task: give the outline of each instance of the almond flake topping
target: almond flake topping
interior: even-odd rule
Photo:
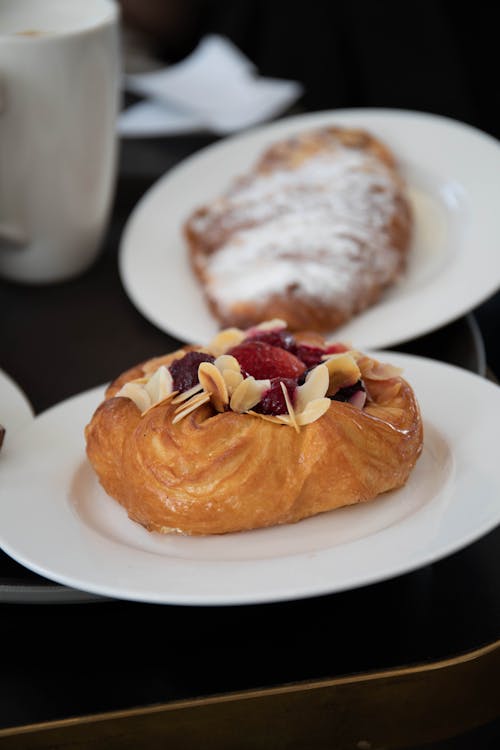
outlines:
[[[352,350],[324,355],[322,362],[309,371],[302,385],[297,385],[291,395],[283,381],[279,382],[287,410],[284,414],[262,414],[253,410],[272,387],[270,379],[257,380],[252,376],[244,377],[238,360],[227,352],[257,331],[272,331],[284,329],[288,326],[282,319],[272,319],[245,331],[235,328],[230,328],[220,331],[206,348],[200,348],[196,350],[214,356],[214,362],[201,362],[198,368],[198,384],[182,393],[173,390],[173,379],[168,367],[162,365],[153,370],[153,362],[140,378],[126,383],[116,395],[132,399],[143,415],[155,406],[170,399],[175,407],[173,423],[178,423],[186,416],[204,404],[210,403],[217,412],[221,413],[229,409],[238,414],[248,414],[276,424],[291,426],[296,430],[321,418],[331,406],[331,399],[340,389],[354,385],[363,378],[382,380],[394,378],[402,372],[393,366],[383,364],[356,350]],[[367,394],[363,391],[354,405],[361,409]],[[306,338],[306,345],[314,346],[317,341],[313,338]],[[395,383],[390,393],[396,393],[401,384]],[[174,359],[182,358],[187,353],[181,350]]]
[[[324,397],[328,391],[330,379],[329,370],[325,364],[321,364],[311,370],[306,377],[305,383],[297,388],[295,399],[295,407],[297,412],[303,412],[309,402],[316,399]]]
[[[215,409],[220,412],[224,411],[229,402],[229,396],[227,387],[223,376],[219,370],[214,364],[207,362],[203,362],[199,365],[198,372],[198,377],[204,391],[209,394],[210,399]]]
[[[210,394],[206,393],[200,393],[199,395],[194,397],[188,402],[183,404],[176,409],[176,413],[172,421],[173,425],[177,423],[190,413],[197,409],[201,405],[210,401]]]
[[[229,398],[243,380],[243,376],[241,372],[240,364],[236,358],[230,355],[225,354],[219,356],[214,362],[214,364],[221,373],[226,384]]]
[[[385,380],[397,377],[401,375],[402,369],[392,365],[383,363],[380,362],[367,356],[362,356],[358,359],[358,363],[363,372],[363,377],[373,380]]]
[[[148,377],[142,377],[125,384],[116,395],[118,397],[123,397],[131,399],[139,409],[142,416],[151,409],[176,394],[173,390],[173,384],[172,377],[168,369],[163,364]]]
[[[257,380],[251,376],[243,380],[236,389],[231,397],[230,406],[231,410],[240,413],[248,412],[259,403],[263,395],[271,386],[270,380]]]
[[[299,431],[295,412],[291,401],[289,395],[288,391],[284,383],[282,381],[280,384],[288,411],[288,421],[294,428],[297,432]]]
[[[221,331],[214,337],[207,347],[207,351],[211,352],[213,356],[217,357],[223,354],[233,347],[238,345],[245,338],[245,332],[237,328],[229,328]]]
[[[175,410],[175,414],[179,414],[185,411],[188,413],[192,411],[192,407],[196,408],[211,399],[209,394],[203,391],[202,391],[190,399],[188,403],[181,403],[177,406]]]
[[[231,396],[237,388],[243,381],[243,376],[240,371],[239,374],[233,370],[226,369],[222,373],[224,379],[227,387],[229,396]]]
[[[349,351],[345,353],[333,354],[324,363],[327,368],[329,375],[329,383],[327,392],[330,397],[336,394],[339,389],[353,385],[361,378],[361,371],[355,359]]]
[[[186,391],[182,392],[177,395],[172,399],[172,403],[175,404],[181,403],[189,399],[193,396],[202,391],[203,389],[200,383],[199,383]]]
[[[225,370],[232,370],[240,374],[241,370],[240,365],[238,361],[235,357],[231,355],[223,354],[216,358],[213,364],[219,369],[221,373]]]
[[[288,423],[283,421],[283,414],[281,417],[277,416],[259,413],[252,410],[248,410],[247,414],[254,416],[266,421],[273,423],[282,425]],[[285,415],[284,420],[288,419]]]
[[[269,321],[263,322],[255,326],[255,330],[264,331],[282,329],[287,327],[287,323],[284,320],[276,318]]]
[[[141,383],[131,381],[125,384],[116,395],[116,397],[122,397],[127,398],[133,401],[141,413],[145,413],[151,405],[151,399]]]
[[[309,402],[301,413],[296,415],[298,425],[303,426],[311,423],[317,420],[325,414],[330,407],[332,402],[329,398],[317,398]]]

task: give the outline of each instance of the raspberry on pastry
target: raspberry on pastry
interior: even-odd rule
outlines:
[[[105,491],[123,505],[132,519],[150,530],[164,533],[174,531],[194,535],[227,533],[289,523],[347,505],[367,501],[406,482],[422,450],[423,430],[418,404],[412,389],[395,368],[341,344],[330,345],[315,333],[292,334],[282,320],[273,320],[256,329],[221,331],[207,347],[189,347],[143,363],[122,374],[110,386],[85,430],[87,455]]]
[[[306,370],[306,365],[293,354],[283,348],[274,346],[263,341],[253,339],[244,342],[228,350],[228,354],[236,358],[243,370],[248,374],[258,379],[279,377],[288,378],[298,377]]]

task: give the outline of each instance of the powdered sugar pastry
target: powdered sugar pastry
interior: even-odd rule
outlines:
[[[203,258],[203,272],[208,292],[222,308],[246,301],[257,302],[287,290],[296,297],[327,301],[335,298],[335,304],[349,312],[353,300],[363,288],[366,274],[382,286],[392,279],[399,262],[398,252],[392,246],[387,229],[394,213],[397,184],[391,171],[381,161],[358,149],[340,147],[333,153],[319,153],[294,168],[284,168],[243,179],[222,198],[212,204],[207,214],[195,218],[195,229],[209,238],[212,231],[228,237],[215,252]]]

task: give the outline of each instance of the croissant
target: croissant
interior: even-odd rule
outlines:
[[[87,455],[105,491],[125,508],[130,518],[152,531],[202,535],[226,533],[297,522],[306,517],[375,498],[379,494],[404,485],[422,449],[423,433],[419,407],[411,387],[396,370],[342,344],[329,345],[316,333],[291,334],[282,321],[273,321],[249,330],[230,329],[222,332],[206,347],[187,347],[141,364],[122,374],[111,384],[85,430]]]
[[[272,318],[283,318],[294,331],[309,328],[320,331],[332,331],[378,300],[384,290],[398,279],[405,267],[411,238],[412,216],[404,184],[391,150],[366,131],[335,127],[325,127],[299,134],[271,145],[262,155],[254,167],[230,185],[224,194],[193,211],[186,219],[184,229],[192,266],[211,311],[221,325],[247,327]]]

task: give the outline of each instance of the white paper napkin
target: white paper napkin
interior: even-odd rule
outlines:
[[[128,107],[119,117],[119,134],[123,137],[152,137],[166,135],[184,134],[202,131],[206,129],[200,122],[199,118],[196,114],[179,110],[166,102],[150,99]]]
[[[267,120],[277,115],[299,98],[303,91],[301,84],[293,81],[260,77],[256,74],[254,65],[227,39],[212,34],[203,39],[193,53],[179,63],[157,71],[125,76],[126,89],[146,97],[146,101],[131,106],[122,113],[119,119],[119,133],[126,137],[182,133],[204,130],[210,130],[218,134],[226,134]]]

